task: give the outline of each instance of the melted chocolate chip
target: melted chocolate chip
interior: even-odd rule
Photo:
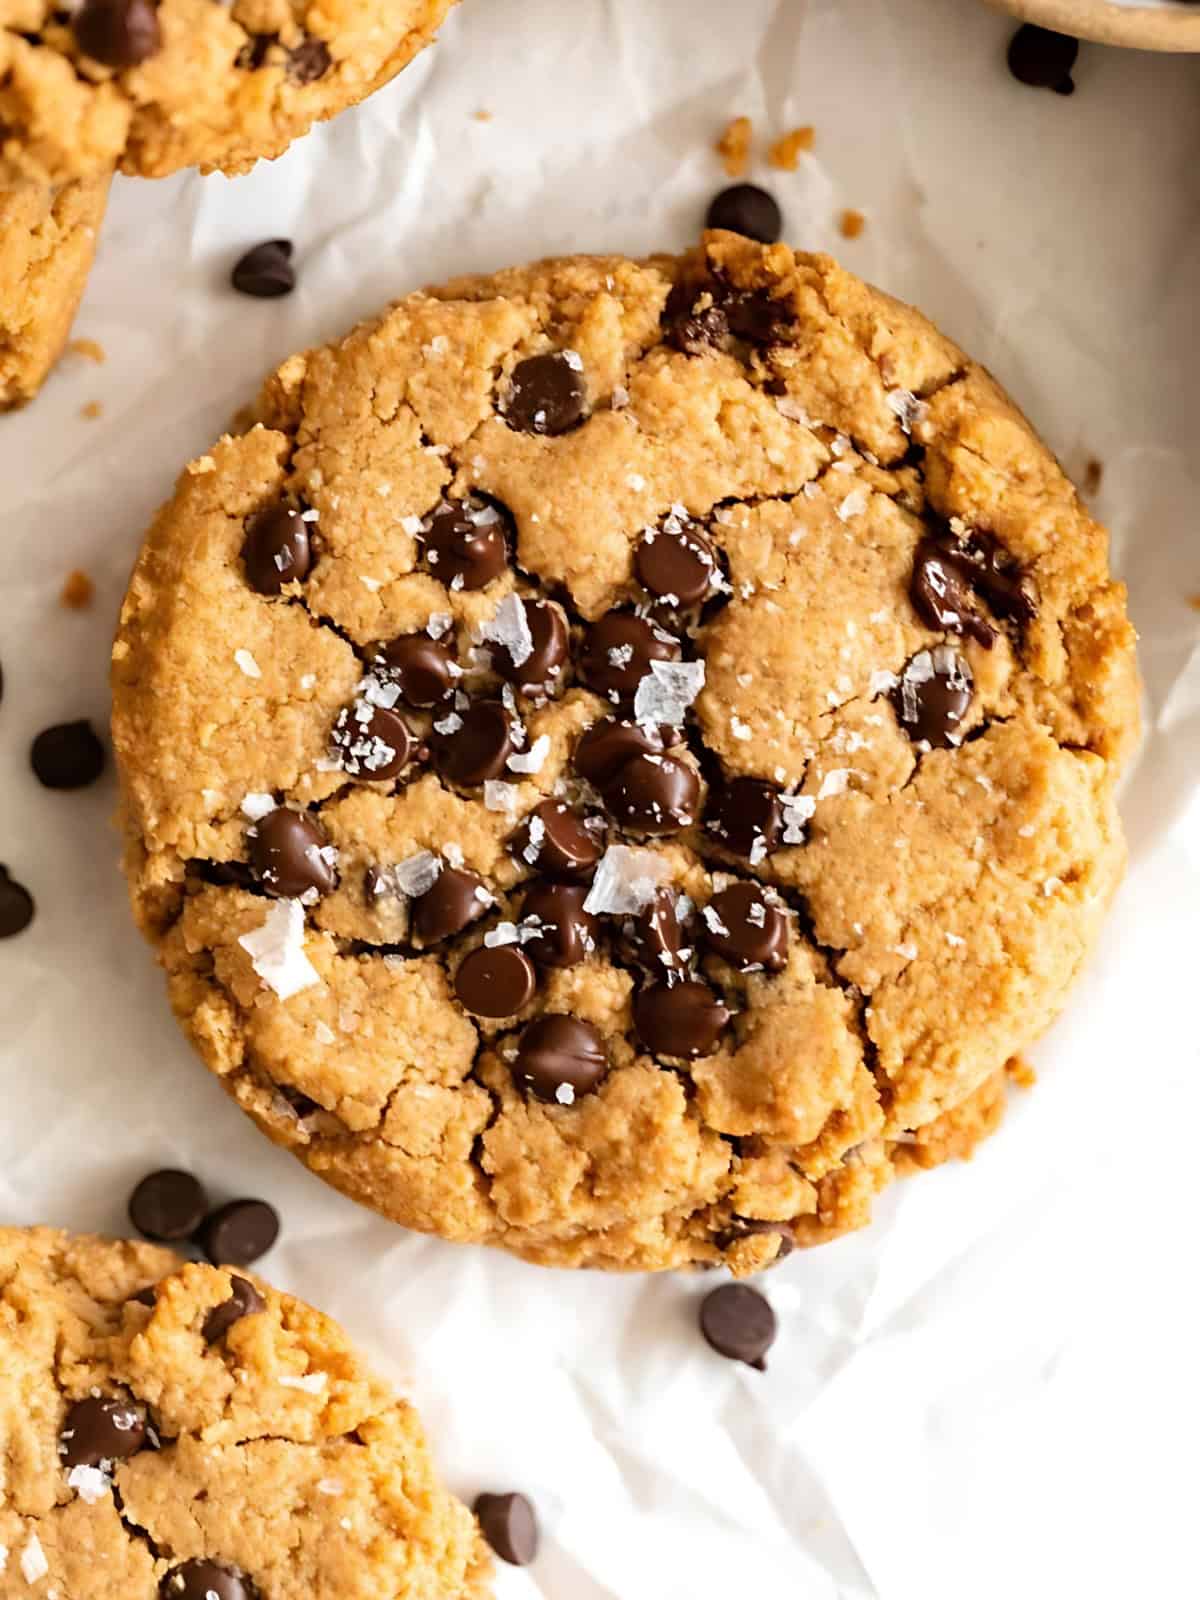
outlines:
[[[654,979],[672,982],[683,976],[686,970],[684,931],[680,924],[675,891],[660,886],[649,906],[630,922],[626,941],[629,954],[647,968]]]
[[[336,886],[336,873],[327,855],[331,848],[324,830],[315,818],[286,807],[278,807],[262,818],[251,832],[250,859],[255,876],[270,896],[291,899],[329,893]]]
[[[326,42],[311,35],[289,51],[288,74],[292,81],[300,85],[306,85],[319,80],[328,72],[332,64],[332,58]]]
[[[492,947],[481,946],[466,956],[459,966],[455,976],[455,993],[465,1009],[477,1015],[494,1019],[510,1017],[525,1007],[536,993],[537,981],[535,969],[529,957],[514,943]]]
[[[949,646],[937,646],[931,651],[919,651],[907,664],[891,696],[897,718],[913,742],[925,742],[935,749],[959,745],[962,739],[961,724],[970,707],[973,694],[973,677],[968,660]]]
[[[257,1600],[258,1591],[246,1575],[236,1567],[200,1558],[187,1560],[168,1571],[159,1583],[160,1600]]]
[[[147,1437],[145,1409],[127,1399],[89,1397],[70,1405],[60,1434],[59,1451],[63,1466],[68,1469],[78,1466],[96,1467],[102,1462],[128,1459],[144,1447]]]
[[[1008,47],[1007,60],[1011,75],[1026,86],[1050,89],[1061,95],[1071,95],[1075,89],[1072,73],[1079,52],[1079,40],[1032,24],[1025,24],[1016,30]]]
[[[718,841],[734,854],[756,861],[776,847],[782,836],[784,825],[783,811],[777,787],[765,781],[748,777],[740,777],[711,790],[706,813],[707,826]]]
[[[247,1266],[267,1253],[277,1240],[280,1228],[279,1214],[267,1202],[254,1199],[240,1199],[228,1203],[210,1214],[201,1227],[197,1240],[204,1253],[214,1265]]]
[[[739,183],[723,190],[715,196],[708,209],[706,223],[707,228],[727,230],[763,243],[774,243],[780,238],[782,230],[782,214],[778,203],[770,193],[753,184]]]
[[[616,703],[623,700],[632,701],[641,681],[649,671],[651,661],[678,661],[681,655],[680,642],[648,619],[629,612],[611,611],[590,625],[579,665],[581,673],[589,687]]]
[[[279,595],[287,585],[294,582],[303,583],[314,565],[309,523],[295,506],[281,502],[261,513],[249,525],[241,551],[247,578],[252,588],[264,595]]]
[[[759,1371],[765,1370],[765,1356],[775,1341],[778,1322],[769,1303],[760,1292],[746,1284],[724,1284],[711,1292],[701,1302],[699,1318],[701,1332],[710,1347],[726,1358],[744,1363]]]
[[[374,782],[393,780],[400,775],[411,759],[416,745],[416,739],[402,718],[396,712],[361,699],[339,712],[330,739],[344,772]]]
[[[577,1018],[560,1014],[547,1014],[530,1024],[521,1036],[513,1069],[515,1080],[537,1099],[569,1105],[581,1094],[594,1090],[608,1071],[608,1060],[602,1036],[592,1025]]]
[[[714,348],[722,348],[732,336],[751,344],[764,346],[779,342],[782,329],[794,321],[794,313],[786,302],[773,299],[763,290],[739,291],[717,272],[699,283],[677,283],[669,294],[663,313],[663,333],[667,343],[689,355],[701,355]]]
[[[251,297],[272,298],[286,295],[294,289],[296,280],[295,271],[291,261],[294,247],[291,239],[281,238],[263,242],[247,251],[238,259],[231,272],[231,282],[234,289]]]
[[[595,946],[596,926],[594,917],[583,908],[588,891],[587,885],[535,882],[525,895],[522,907],[522,919],[529,923],[536,918],[541,926],[537,937],[526,942],[524,950],[538,964],[557,968],[569,968],[582,962]]]
[[[80,50],[88,58],[116,70],[130,69],[155,55],[161,49],[161,33],[156,7],[147,0],[85,0],[72,18],[72,28]]]
[[[492,1494],[486,1493],[478,1496],[473,1508],[485,1539],[494,1553],[507,1563],[524,1567],[534,1560],[539,1546],[539,1531],[533,1507],[526,1497],[518,1493]]]
[[[413,709],[430,709],[440,705],[450,695],[455,683],[454,658],[451,650],[446,644],[423,633],[400,635],[380,648],[377,664],[385,669],[388,680],[395,684],[403,701]]]
[[[128,1213],[131,1223],[144,1237],[160,1242],[168,1242],[191,1238],[208,1212],[208,1200],[202,1184],[191,1172],[174,1169],[163,1169],[149,1174],[138,1183],[129,1198]]]
[[[431,744],[434,765],[440,776],[453,783],[466,787],[476,787],[505,773],[507,758],[515,748],[512,736],[514,718],[500,701],[476,701],[460,713],[449,713],[443,724],[435,723]]]
[[[33,772],[44,787],[56,790],[75,790],[89,785],[98,779],[105,767],[105,748],[86,719],[49,727],[36,736],[31,746],[30,759]]]
[[[668,745],[661,731],[631,722],[610,718],[604,718],[590,726],[579,741],[573,756],[574,772],[597,788],[603,788],[633,756],[640,754],[661,754]]]
[[[637,755],[625,764],[603,790],[604,804],[622,826],[632,831],[653,835],[673,833],[696,821],[699,809],[700,781],[691,766],[670,756]]]
[[[730,1012],[710,987],[701,981],[691,979],[675,983],[656,983],[640,991],[634,1001],[634,1019],[638,1036],[652,1053],[677,1058],[692,1059],[710,1054],[730,1019]]]
[[[739,882],[720,890],[705,907],[702,918],[705,942],[710,949],[737,968],[761,967],[776,973],[787,963],[788,925],[784,912],[758,884]]]
[[[639,580],[650,593],[672,605],[688,608],[701,604],[710,592],[719,571],[715,547],[699,524],[689,519],[672,514],[658,530],[647,530],[635,551],[635,569]]]
[[[214,1343],[224,1336],[234,1324],[245,1317],[261,1313],[266,1307],[266,1303],[254,1285],[246,1279],[233,1274],[230,1279],[230,1295],[226,1300],[213,1307],[206,1315],[202,1328],[202,1335],[207,1343]]]
[[[513,370],[501,411],[508,424],[517,431],[544,436],[557,436],[573,429],[583,421],[587,408],[587,388],[579,357],[570,351],[546,353],[523,360]]]
[[[558,606],[549,601],[525,599],[521,601],[532,642],[532,651],[520,666],[516,666],[507,645],[498,645],[493,648],[492,656],[494,669],[502,678],[527,693],[546,696],[555,691],[561,680],[562,668],[569,655],[569,632],[565,617]]]
[[[483,878],[469,870],[444,865],[432,887],[414,901],[412,909],[413,931],[424,944],[436,943],[459,933],[486,912],[492,904],[492,897],[484,891]]]
[[[473,591],[485,587],[507,569],[509,540],[514,536],[510,514],[496,503],[473,495],[467,500],[448,499],[442,502],[423,522],[424,560],[430,573],[451,589]]]
[[[0,938],[12,937],[22,932],[32,921],[35,910],[33,898],[24,886],[12,879],[6,868],[0,865]]]
[[[606,830],[602,818],[586,817],[561,801],[545,800],[537,806],[513,840],[512,849],[517,860],[552,878],[579,881],[590,879],[604,851]]]
[[[1036,614],[1036,603],[1027,580],[994,538],[981,532],[964,539],[926,536],[917,544],[909,595],[919,616],[931,628],[972,637],[985,648],[992,648],[996,629],[980,614],[976,597],[981,594],[997,616],[1028,623]]]

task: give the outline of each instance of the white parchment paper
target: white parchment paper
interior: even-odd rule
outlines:
[[[1018,88],[1002,68],[1009,23],[968,0],[466,0],[439,44],[389,89],[247,178],[119,182],[78,332],[104,344],[106,365],[68,358],[33,409],[0,420],[0,856],[37,896],[36,924],[0,947],[0,1218],[120,1232],[130,1184],[158,1163],[194,1167],[217,1195],[266,1194],[286,1219],[268,1274],[339,1316],[373,1358],[418,1396],[448,1479],[462,1492],[520,1486],[538,1502],[546,1544],[534,1568],[500,1574],[501,1600],[935,1599],[1186,1594],[1194,1582],[1196,1382],[1195,1141],[1200,1095],[1195,1008],[1200,839],[1200,616],[1185,600],[1200,591],[1200,61],[1083,50],[1073,100]],[[974,1162],[895,1187],[871,1231],[789,1261],[765,1280],[783,1329],[765,1376],[719,1361],[694,1332],[695,1303],[712,1280],[560,1274],[405,1234],[341,1199],[260,1137],[190,1054],[169,1015],[157,970],[130,925],[110,825],[113,782],[73,796],[40,790],[27,768],[28,741],[46,723],[85,715],[104,725],[111,625],[141,533],[183,462],[206,447],[272,363],[426,281],[557,251],[683,247],[722,178],[709,146],[727,117],[743,111],[763,136],[811,122],[818,145],[796,175],[770,174],[795,243],[840,250],[851,267],[922,307],[1005,381],[1073,472],[1103,462],[1099,497],[1141,634],[1148,738],[1124,799],[1132,866],[1100,951],[1063,1022],[1033,1052],[1042,1081]],[[290,299],[256,303],[227,289],[229,264],[247,245],[282,233],[296,238],[300,285]],[[74,616],[56,602],[65,573],[79,565],[97,580],[95,608]],[[837,238],[841,207],[870,219],[855,243]]]

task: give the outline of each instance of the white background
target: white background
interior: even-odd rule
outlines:
[[[152,1165],[193,1166],[218,1196],[261,1192],[281,1207],[286,1231],[267,1272],[341,1318],[372,1357],[417,1394],[448,1478],[461,1492],[521,1486],[537,1501],[547,1538],[534,1569],[501,1574],[502,1600],[713,1600],[729,1591],[763,1600],[990,1600],[1195,1594],[1196,1142],[1200,1087],[1195,1011],[1200,834],[1200,617],[1184,600],[1200,590],[1200,61],[1083,50],[1073,100],[1018,88],[1002,68],[1009,23],[966,0],[466,0],[442,38],[395,86],[244,180],[119,181],[78,332],[106,346],[103,368],[70,357],[30,411],[0,420],[0,662],[0,856],[38,898],[35,926],[0,947],[0,1219],[121,1231],[126,1191]],[[107,717],[106,664],[113,619],[142,530],[185,459],[203,450],[273,362],[428,280],[557,251],[683,247],[720,179],[710,142],[731,113],[752,114],[760,134],[812,122],[818,150],[797,175],[770,174],[795,244],[837,247],[852,268],[921,306],[1005,381],[1074,473],[1093,455],[1106,467],[1099,499],[1142,636],[1149,739],[1124,801],[1133,865],[1101,949],[1066,1018],[1034,1052],[1042,1081],[972,1165],[923,1176],[891,1192],[872,1231],[788,1262],[766,1281],[783,1327],[766,1376],[719,1361],[694,1332],[695,1302],[712,1281],[564,1275],[404,1234],[339,1198],[260,1137],[189,1053],[170,1018],[156,969],[129,922],[110,824],[113,781],[73,796],[42,791],[26,766],[30,737],[52,720]],[[285,301],[249,301],[228,290],[228,266],[246,245],[279,233],[295,237],[301,286]],[[94,610],[69,615],[56,595],[74,565],[98,582]],[[870,217],[860,241],[839,241],[833,218],[846,205]]]

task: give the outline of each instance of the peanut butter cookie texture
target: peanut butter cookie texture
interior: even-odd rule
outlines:
[[[356,103],[396,75],[432,38],[454,0],[181,0],[83,0],[66,8],[51,0],[0,0],[0,184],[30,179],[51,183],[118,170],[157,178],[189,164],[234,173],[247,170],[258,158],[276,156],[314,124]]]
[[[56,1595],[62,1600],[444,1600],[486,1600],[490,1567],[473,1516],[437,1482],[416,1413],[366,1370],[335,1322],[253,1277],[181,1260],[160,1247],[31,1229],[0,1228],[0,1428],[6,1466],[0,1478],[0,1600]]]
[[[714,233],[683,259],[576,258],[548,262],[409,296],[335,345],[289,359],[267,383],[246,430],[190,465],[150,533],[126,598],[112,669],[128,875],[137,920],[158,949],[179,1019],[211,1069],[259,1125],[337,1187],[408,1226],[558,1264],[640,1268],[723,1262],[740,1274],[862,1223],[890,1175],[966,1149],[1000,1115],[1005,1068],[1056,1014],[1092,942],[1124,861],[1112,786],[1136,731],[1134,639],[1098,528],[1051,456],[992,380],[921,317],[821,258]]]

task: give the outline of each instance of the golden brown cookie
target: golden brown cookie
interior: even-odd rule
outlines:
[[[0,410],[18,406],[32,398],[62,351],[86,283],[107,201],[108,177],[68,184],[56,190],[31,184],[0,190]]]
[[[292,358],[267,383],[249,428],[189,466],[151,532],[132,579],[113,656],[114,721],[133,908],[166,969],[173,1008],[207,1063],[262,1128],[342,1190],[409,1226],[559,1264],[646,1268],[719,1261],[750,1271],[783,1248],[859,1225],[918,1130],[995,1091],[1007,1062],[1052,1020],[1089,949],[1124,860],[1112,789],[1137,723],[1133,637],[1104,541],[1057,464],[993,381],[921,317],[821,258],[714,234],[687,258],[556,260],[411,296],[332,346]]]
[[[189,165],[235,173],[278,154],[313,125],[358,102],[396,75],[432,38],[454,0],[231,0],[85,0],[67,9],[45,0],[0,0],[0,182],[58,182],[113,170],[157,178]]]
[[[489,1567],[472,1515],[437,1481],[416,1412],[367,1371],[335,1322],[250,1275],[182,1261],[162,1248],[38,1229],[0,1228],[0,1600],[55,1595],[67,1600],[320,1600],[483,1600]]]

